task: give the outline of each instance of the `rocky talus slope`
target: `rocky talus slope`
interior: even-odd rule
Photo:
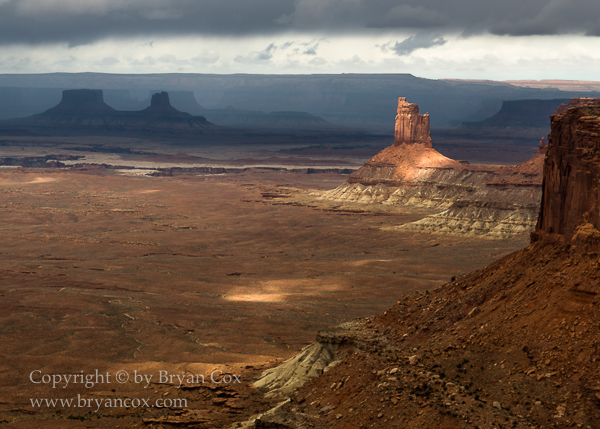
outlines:
[[[279,428],[540,428],[561,427],[600,428],[600,106],[571,108],[563,115],[553,116],[548,155],[544,164],[543,201],[538,223],[529,246],[505,257],[483,269],[458,278],[436,290],[404,296],[389,310],[373,318],[359,320],[319,334],[315,347],[329,352],[316,366],[299,356],[264,374],[256,384],[280,396],[283,401],[279,407],[236,427]],[[299,388],[289,375],[299,370],[298,360],[305,362],[305,377],[310,378],[309,372],[325,372]]]
[[[400,98],[396,123],[395,143],[378,154],[349,176],[347,182],[335,189],[315,194],[318,199],[346,204],[378,206],[384,208],[394,207],[409,211],[423,211],[432,215],[417,222],[403,225],[398,228],[426,232],[504,238],[531,231],[535,225],[541,196],[542,166],[546,147],[541,144],[538,154],[528,162],[515,166],[468,165],[445,157],[432,148],[427,115],[419,115],[416,105],[407,103],[404,98]]]

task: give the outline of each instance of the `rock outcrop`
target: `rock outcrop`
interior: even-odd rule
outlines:
[[[552,131],[544,167],[544,198],[538,224],[528,247],[504,257],[481,270],[456,278],[436,290],[411,294],[400,298],[394,306],[376,317],[357,321],[353,332],[347,331],[346,343],[368,337],[373,349],[357,350],[325,373],[292,392],[287,402],[271,413],[264,414],[245,427],[312,428],[317,429],[369,427],[438,428],[510,427],[524,429],[547,427],[600,428],[600,275],[598,231],[600,215],[600,106],[575,108],[552,118]],[[341,356],[337,350],[331,361]]]
[[[428,113],[423,115],[419,114],[419,108],[417,104],[407,103],[405,97],[400,97],[398,101],[397,115],[395,121],[395,139],[394,146],[406,144],[421,144],[427,147],[432,147],[432,143],[430,135],[430,122]]]
[[[426,213],[430,215],[419,221],[396,227],[400,229],[436,233],[503,238],[531,231],[536,224],[541,196],[542,170],[545,148],[540,146],[538,154],[528,161],[516,166],[466,165],[444,156],[431,147],[427,116],[418,114],[418,106],[406,102],[404,98],[400,98],[396,126],[396,136],[395,143],[378,154],[349,176],[346,183],[333,190],[317,193],[318,199],[345,204],[362,205],[389,211],[392,207],[398,210]]]

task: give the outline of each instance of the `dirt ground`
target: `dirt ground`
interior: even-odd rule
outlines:
[[[267,170],[252,170],[236,174],[163,177],[124,177],[106,168],[71,170],[13,169],[0,172],[0,427],[170,427],[169,419],[185,417],[197,427],[222,427],[268,406],[250,390],[251,381],[261,369],[287,358],[314,340],[317,330],[345,321],[382,312],[407,293],[435,288],[456,276],[482,267],[504,255],[525,246],[529,237],[500,241],[381,230],[423,217],[415,214],[354,213],[272,202],[268,196],[280,187],[333,189],[346,179],[339,174],[309,174]],[[30,400],[40,398],[108,399],[121,397],[188,398],[186,409],[146,407],[35,407]],[[42,377],[58,374],[97,374],[113,375],[112,381],[87,387],[81,383],[58,384],[55,388]],[[161,381],[160,375],[206,375],[207,383]],[[210,375],[215,370],[223,382],[221,371],[239,377],[238,386],[211,383]],[[127,371],[130,381],[122,383],[113,378],[121,371]],[[151,383],[137,383],[134,375],[153,377]]]

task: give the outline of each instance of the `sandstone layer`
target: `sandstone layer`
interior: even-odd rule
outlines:
[[[349,176],[346,183],[333,190],[319,194],[319,199],[346,203],[401,207],[405,210],[428,211],[431,215],[419,221],[398,228],[435,233],[484,236],[491,238],[503,238],[531,231],[536,223],[541,195],[542,167],[546,149],[543,145],[531,160],[516,166],[470,165],[445,157],[431,147],[429,132],[421,127],[429,121],[418,117],[418,108],[407,107],[405,100],[401,97],[396,120],[396,142],[378,154]]]
[[[561,427],[600,428],[600,241],[598,200],[600,195],[600,106],[575,108],[552,118],[552,132],[544,168],[543,202],[538,224],[529,246],[505,257],[483,269],[457,278],[433,291],[404,296],[390,309],[374,318],[357,320],[355,324],[339,326],[334,336],[320,334],[316,340],[323,348],[327,344],[343,344],[352,353],[345,358],[339,345],[331,361],[341,358],[341,362],[288,395],[288,401],[272,413],[266,413],[247,423],[245,427],[310,428],[400,427],[407,428],[524,428]]]

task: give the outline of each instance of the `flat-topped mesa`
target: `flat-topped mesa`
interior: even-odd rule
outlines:
[[[544,237],[554,237],[584,248],[600,249],[600,105],[584,106],[569,108],[564,114],[551,116],[552,129],[549,139],[549,144],[544,166],[544,181],[541,208],[536,230],[532,236],[533,241]]]
[[[428,113],[423,115],[419,114],[419,106],[416,104],[406,102],[406,97],[400,97],[398,101],[397,115],[395,121],[395,139],[394,146],[399,146],[403,144],[422,144],[429,148],[433,147],[430,135],[430,122]]]
[[[557,115],[561,115],[567,112],[568,109],[575,107],[587,105],[596,105],[600,104],[600,98],[595,98],[584,97],[580,98],[571,98],[568,104],[562,104],[556,109],[555,114]]]
[[[104,102],[102,90],[82,89],[77,89],[75,90],[63,90],[62,99],[60,103],[48,111],[54,113],[60,113],[64,112],[75,113],[81,113],[112,112],[116,111]]]

